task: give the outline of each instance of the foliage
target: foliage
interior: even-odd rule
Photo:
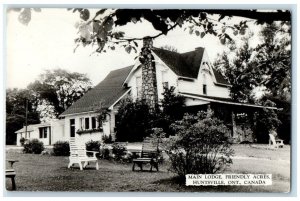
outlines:
[[[38,154],[42,154],[40,153],[44,150],[44,146],[43,142],[40,141],[36,139],[31,139],[33,140],[30,140],[23,145],[24,149],[23,147],[23,153],[29,153]]]
[[[21,139],[20,137],[20,143],[22,147],[25,143],[26,140],[23,136]]]
[[[105,108],[102,108],[102,106],[99,107],[101,108],[96,111],[98,113],[97,118],[96,116],[98,122],[99,122],[98,126],[100,127],[98,128],[102,127],[103,122],[107,121],[107,116],[109,113],[109,109]]]
[[[102,140],[105,144],[109,144],[113,142],[112,139],[112,137],[109,133],[108,137],[107,135],[103,135],[102,138]]]
[[[155,147],[159,148],[159,146],[163,141],[164,137],[165,139],[166,134],[164,133],[162,128],[153,128],[152,130],[153,132],[150,137],[151,137],[150,140],[151,138],[151,142]]]
[[[163,94],[163,98],[161,101],[161,105],[162,110],[157,111],[153,116],[151,122],[151,128],[162,128],[166,135],[166,137],[170,136],[175,134],[173,130],[169,126],[177,120],[178,120],[182,119],[185,109],[185,98],[181,96],[174,93],[175,89],[173,86],[169,88],[165,88]]]
[[[161,46],[160,49],[168,50],[169,51],[179,53],[178,49],[173,46],[167,45],[163,45],[165,46]]]
[[[232,98],[237,101],[242,102],[254,102],[263,105],[269,105],[276,106],[283,109],[282,111],[277,111],[264,109],[258,112],[256,120],[256,134],[259,142],[267,142],[269,130],[273,126],[279,130],[280,137],[289,142],[290,136],[290,127],[291,123],[290,118],[291,82],[291,27],[289,23],[271,23],[263,27],[260,33],[261,39],[261,43],[254,48],[250,48],[249,43],[249,37],[244,38],[244,44],[238,49],[232,60],[229,53],[224,53],[215,64],[228,80],[231,85],[230,92]],[[271,104],[270,100],[279,105]],[[261,94],[258,96],[254,95]]]
[[[69,9],[80,14],[81,19],[85,21],[79,27],[80,36],[76,41],[85,45],[96,43],[98,46],[96,50],[98,52],[106,51],[106,49],[110,49],[114,50],[116,45],[123,47],[129,53],[137,48],[138,45],[136,41],[143,39],[141,38],[126,38],[125,33],[114,29],[118,26],[125,26],[129,23],[136,23],[140,21],[145,20],[151,23],[154,29],[160,32],[150,38],[156,38],[162,35],[167,35],[167,33],[177,27],[188,29],[190,34],[194,34],[202,38],[206,35],[210,34],[218,37],[221,43],[224,44],[229,41],[232,41],[232,37],[239,34],[243,35],[248,27],[249,20],[241,20],[240,22],[233,25],[226,24],[223,20],[224,18],[228,19],[233,16],[239,16],[256,19],[256,23],[262,24],[266,22],[269,23],[278,20],[290,21],[290,15],[289,11],[271,12],[273,13],[253,10],[245,10],[241,12],[233,10],[195,10],[191,9],[187,10],[166,10],[144,9],[117,9],[113,10],[107,9],[102,9],[97,11],[94,17],[90,18],[90,13],[88,9],[74,8],[76,9]],[[219,15],[217,18],[212,16],[215,14]]]
[[[290,30],[290,24],[278,23],[274,23],[264,26],[260,34],[261,36],[261,43],[254,48],[249,46],[252,35],[243,38],[243,45],[236,50],[235,54],[228,52],[224,52],[215,63],[215,65],[220,72],[223,73],[231,85],[230,94],[233,100],[241,102],[254,102],[258,97],[254,97],[254,90],[263,89],[265,94],[270,94],[275,97],[277,96],[289,101],[290,100],[291,86],[291,50],[290,43],[291,39]]]
[[[244,35],[249,23],[263,24],[267,23],[271,23],[275,21],[291,22],[291,13],[287,10],[278,10],[273,12],[258,10],[242,10],[192,9],[166,9],[162,10],[152,9],[98,9],[92,17],[89,9],[79,8],[69,8],[74,13],[78,13],[83,22],[77,24],[79,36],[75,41],[84,46],[97,44],[96,52],[105,52],[109,49],[114,51],[117,46],[123,47],[129,54],[133,50],[137,53],[138,42],[143,38],[134,38],[126,37],[124,32],[118,30],[117,27],[124,26],[130,23],[136,24],[141,21],[148,21],[159,33],[149,37],[154,39],[163,35],[166,35],[175,28],[179,27],[189,31],[190,34],[194,34],[202,38],[209,34],[218,37],[221,43],[225,44],[232,41],[235,36],[240,35]],[[40,11],[34,8],[12,8],[7,11],[15,11],[19,12],[19,21],[23,24],[27,25],[31,19],[31,10]],[[230,21],[233,16],[242,17],[241,20],[235,21],[231,25]]]
[[[100,158],[105,159],[110,159],[110,151],[109,147],[105,144],[101,144],[100,149]]]
[[[91,87],[91,82],[88,77],[84,74],[73,72],[69,72],[65,70],[59,69],[53,70],[46,70],[46,72],[40,75],[39,79],[29,85],[28,88],[35,92],[41,104],[41,101],[45,101],[49,104],[53,106],[54,111],[53,111],[56,117],[64,111],[87,92]]]
[[[114,156],[114,158],[116,161],[120,161],[126,154],[127,150],[125,146],[123,144],[119,143],[113,143],[112,146],[112,152]]]
[[[265,86],[268,92],[271,96],[280,98],[290,102],[291,94],[291,24],[273,23],[264,27],[261,32],[262,43],[256,47],[257,54],[255,62],[257,66],[258,73],[262,77],[261,84]]]
[[[168,116],[169,116],[170,120],[173,121],[178,120],[182,118],[184,113],[185,99],[183,96],[178,95],[174,93],[176,87],[172,86],[168,89],[169,88],[165,88],[163,94],[163,98],[161,102],[161,105],[163,109],[163,113]]]
[[[281,122],[278,118],[278,117],[277,113],[273,110],[267,109],[264,108],[257,113],[256,120],[256,133],[258,142],[264,143],[268,143],[269,135],[271,129],[277,129],[281,123]],[[275,105],[275,103],[269,100],[265,100],[264,102],[264,106],[274,107]]]
[[[54,143],[53,146],[53,154],[56,156],[69,156],[70,154],[70,149],[69,142],[67,141],[58,141]]]
[[[6,144],[16,144],[16,136],[15,132],[23,127],[25,123],[26,109],[26,100],[28,104],[27,111],[28,111],[27,118],[27,123],[30,124],[35,124],[40,123],[39,119],[39,115],[36,109],[37,107],[37,101],[35,97],[33,95],[30,90],[24,89],[19,89],[16,88],[12,89],[7,89],[6,94]]]
[[[145,102],[141,100],[137,100],[134,102],[130,99],[124,99],[120,104],[116,118],[116,140],[126,142],[126,141],[130,142],[143,141],[144,137],[148,136],[151,128],[151,123],[152,115],[149,111],[149,107]]]
[[[100,150],[101,143],[99,141],[95,141],[91,140],[87,142],[86,145],[86,150],[91,151],[95,151],[99,152]]]
[[[90,133],[97,132],[101,132],[104,130],[101,128],[93,128],[91,129],[79,129],[75,132],[78,134]]]
[[[164,143],[164,148],[169,156],[170,157],[171,169],[173,172],[177,173],[179,177],[184,178],[186,174],[212,174],[224,171],[232,162],[231,157],[233,155],[233,151],[229,142],[229,133],[222,121],[214,117],[212,111],[207,112],[199,112],[196,116],[187,114],[185,114],[182,120],[178,121],[172,125],[178,134]]]

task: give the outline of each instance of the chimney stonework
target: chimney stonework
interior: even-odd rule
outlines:
[[[140,61],[142,64],[142,99],[149,105],[151,113],[152,112],[154,112],[156,108],[158,101],[157,83],[156,74],[156,69],[153,55],[151,54],[151,50],[153,47],[153,42],[152,38],[146,37],[143,40],[143,45],[141,53],[141,57]]]

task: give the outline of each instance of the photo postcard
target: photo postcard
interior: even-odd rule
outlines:
[[[292,12],[288,9],[236,9],[170,8],[154,9],[150,7],[141,8],[69,7],[42,7],[9,5],[5,11],[6,76],[5,115],[5,185],[7,193],[22,192],[172,192],[290,193],[291,189],[291,139],[292,61]]]

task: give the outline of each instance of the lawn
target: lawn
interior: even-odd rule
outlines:
[[[99,160],[99,170],[95,170],[94,166],[88,166],[88,168],[82,171],[77,168],[67,169],[68,157],[63,157],[44,155],[23,154],[19,153],[15,150],[6,150],[6,158],[20,160],[14,166],[17,173],[16,182],[18,191],[75,191],[98,192],[194,192],[288,192],[290,189],[290,146],[285,146],[284,148],[276,150],[270,150],[259,148],[254,148],[247,145],[233,145],[235,152],[233,163],[226,173],[271,173],[273,176],[273,186],[229,186],[207,187],[188,187],[178,183],[175,178],[173,173],[168,171],[168,166],[166,162],[160,165],[160,172],[131,172],[132,164],[124,164],[106,160]],[[11,189],[10,179],[6,179],[7,190]]]

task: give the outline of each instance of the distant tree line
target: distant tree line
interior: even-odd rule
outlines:
[[[6,144],[16,144],[16,136],[15,131],[19,130],[25,125],[26,109],[27,107],[27,124],[35,124],[47,121],[56,118],[64,111],[87,92],[92,86],[90,79],[84,74],[70,72],[60,69],[56,69],[52,70],[48,70],[41,74],[34,82],[30,84],[24,89],[12,88],[14,89],[7,89],[6,94]]]

